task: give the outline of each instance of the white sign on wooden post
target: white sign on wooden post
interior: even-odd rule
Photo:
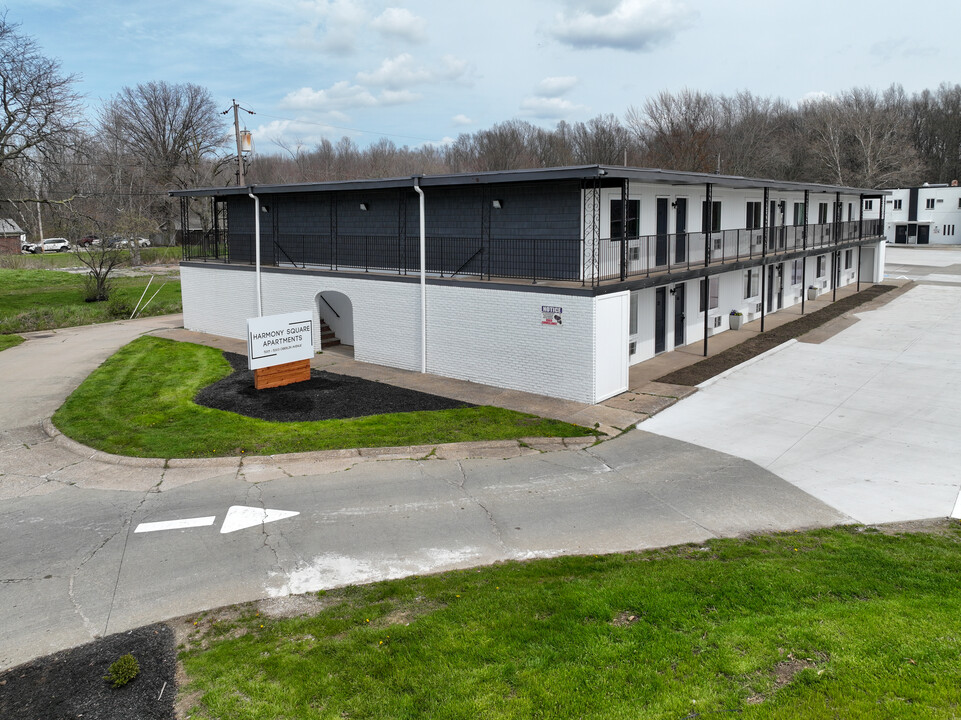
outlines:
[[[254,370],[312,358],[314,354],[312,336],[312,311],[302,311],[247,319],[248,369]]]

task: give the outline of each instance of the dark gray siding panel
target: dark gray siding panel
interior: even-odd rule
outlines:
[[[570,180],[556,182],[433,188],[425,190],[427,249],[427,264],[429,272],[566,279],[579,278],[581,260],[580,251],[581,199],[579,182]],[[412,188],[269,196],[262,203],[269,211],[261,214],[262,257],[265,263],[315,264],[342,267],[416,271],[419,267],[419,198]],[[251,201],[245,198],[229,198],[228,209],[232,259],[251,261],[253,226]],[[493,199],[501,200],[501,209],[492,208]]]

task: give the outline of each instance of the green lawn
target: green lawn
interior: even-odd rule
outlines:
[[[961,716],[961,533],[954,522],[940,533],[890,536],[866,528],[845,528],[732,540],[636,554],[565,558],[517,563],[321,592],[327,608],[314,617],[267,619],[248,610],[201,615],[181,656],[189,683],[180,690],[198,694],[192,717],[228,720],[299,718],[664,718],[948,718]]]
[[[2,334],[0,337],[0,351],[16,346],[23,342],[25,339],[17,335],[9,334]]]
[[[220,351],[207,347],[144,336],[121,349],[85,380],[53,417],[54,424],[66,435],[86,445],[115,454],[148,457],[195,457],[252,454],[269,454],[345,448],[414,445],[541,436],[573,437],[592,434],[587,428],[494,407],[483,407],[371,416],[357,419],[285,423],[269,422],[200,406],[191,401],[200,389],[230,374],[230,367]]]
[[[81,274],[45,269],[0,269],[0,334],[17,333],[89,324],[129,318],[148,283],[149,277],[115,277],[112,281],[114,292],[109,302],[84,303],[83,280]],[[153,280],[144,302],[160,289],[159,293],[140,315],[156,315],[176,313],[182,310],[179,278],[175,276],[159,276]],[[51,256],[55,258],[70,254],[65,253]]]

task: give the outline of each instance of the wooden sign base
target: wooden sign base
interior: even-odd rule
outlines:
[[[307,359],[254,370],[255,388],[259,390],[310,380],[310,360]]]

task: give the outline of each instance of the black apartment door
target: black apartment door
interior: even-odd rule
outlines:
[[[675,245],[675,262],[686,262],[686,247],[687,235],[686,231],[687,213],[687,198],[676,198],[675,203],[675,230],[676,234]],[[683,285],[681,291],[683,293]]]
[[[659,267],[668,264],[668,235],[669,205],[668,198],[656,198],[656,236],[655,265]]]
[[[783,264],[768,265],[767,300],[767,312],[771,312],[781,309],[783,304]]]
[[[929,244],[929,237],[930,225],[923,225],[919,224],[917,228],[917,244]]]
[[[674,346],[678,347],[685,344],[685,307],[686,303],[685,298],[685,284],[677,284],[674,289]]]
[[[896,225],[895,232],[895,244],[907,244],[907,225]]]
[[[655,292],[655,354],[664,352],[666,348],[666,287],[658,287]]]

